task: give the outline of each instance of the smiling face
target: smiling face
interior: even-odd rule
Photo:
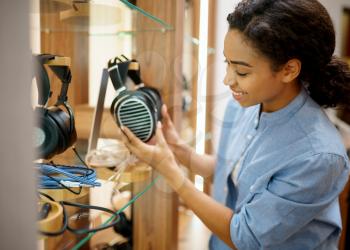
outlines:
[[[289,61],[278,71],[273,71],[269,60],[257,52],[244,38],[241,32],[232,29],[226,34],[224,46],[224,53],[227,63],[226,75],[224,80],[224,84],[229,86],[232,92],[233,97],[239,102],[242,107],[247,107],[261,103],[264,112],[272,112],[280,109],[284,107],[298,95],[300,87],[297,81],[297,77],[300,71],[301,66],[299,61],[295,59]]]

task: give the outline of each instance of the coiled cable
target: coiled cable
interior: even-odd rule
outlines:
[[[92,187],[101,186],[101,184],[95,180],[97,179],[96,172],[94,169],[83,167],[85,166],[74,166],[58,165],[42,164],[40,163],[36,165],[38,169],[39,175],[38,188],[43,189],[61,189],[67,187]]]

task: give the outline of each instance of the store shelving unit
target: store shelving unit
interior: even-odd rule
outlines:
[[[94,37],[111,36],[122,39],[126,36],[131,37],[132,45],[132,56],[140,61],[144,81],[150,86],[157,87],[162,93],[164,102],[168,105],[175,124],[180,130],[182,112],[181,108],[182,82],[181,76],[182,72],[181,63],[182,54],[183,30],[184,0],[170,1],[155,0],[149,1],[137,0],[138,9],[131,6],[128,1],[108,0],[98,1],[88,0],[84,1],[60,0],[40,0],[40,31],[41,53],[47,53],[63,55],[71,58],[72,81],[68,95],[69,101],[75,111],[78,139],[87,139],[91,128],[94,107],[89,107],[89,38]],[[158,184],[133,205],[132,212],[134,226],[133,233],[133,249],[177,249],[177,227],[178,201],[176,196],[165,183]],[[143,182],[134,182],[132,189],[134,194],[143,189],[156,174],[154,173],[152,177]],[[51,76],[53,93],[57,92],[60,86]],[[132,22],[132,27],[123,28],[123,22]],[[125,4],[129,6],[131,15],[125,15]],[[106,133],[113,136],[113,124]],[[47,244],[48,248],[54,248],[54,244]],[[65,157],[63,153],[57,159]],[[103,115],[109,115],[105,110]],[[84,200],[89,203],[89,198]],[[102,26],[106,28],[101,31]],[[125,16],[129,20],[124,20]],[[111,118],[106,118],[111,122]]]

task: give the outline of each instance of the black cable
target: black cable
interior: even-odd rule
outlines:
[[[42,174],[48,177],[59,184],[61,186],[65,189],[74,194],[77,195],[81,194],[82,188],[81,186],[80,186],[78,191],[75,191],[69,187],[68,187],[55,178],[47,174],[43,173]]]
[[[108,228],[113,227],[119,222],[120,218],[119,214],[110,209],[98,206],[90,205],[65,201],[62,201],[58,203],[62,206],[63,210],[63,218],[64,224],[62,228],[58,231],[56,232],[50,232],[40,231],[39,229],[39,233],[40,233],[47,236],[57,236],[63,234],[63,233],[66,229],[71,232],[75,234],[87,234],[92,232],[96,232],[107,229]],[[118,217],[114,218],[112,222],[106,225],[103,225],[93,229],[77,229],[70,227],[68,221],[68,217],[66,213],[65,206],[70,206],[77,207],[83,209],[92,209],[101,211],[109,213],[113,216],[117,216]],[[40,192],[37,192],[41,195],[44,196],[50,200],[55,201],[52,197],[44,193]]]
[[[40,198],[40,194],[41,195],[47,198],[52,201],[55,201],[52,197],[45,193],[39,191],[37,192],[39,195],[38,197]]]
[[[90,168],[89,167],[86,163],[81,157],[77,151],[74,145],[72,148],[72,149],[81,162],[82,164],[83,162],[83,164],[86,168]]]
[[[112,222],[106,225],[103,225],[93,229],[75,229],[69,226],[68,224],[67,229],[68,230],[75,234],[86,234],[94,232],[94,233],[99,231],[104,230],[108,228],[113,227],[119,222],[120,218],[119,214],[107,208],[91,205],[82,204],[78,203],[69,202],[67,201],[63,201],[63,203],[65,206],[69,206],[78,207],[84,209],[91,209],[103,211],[109,213],[113,216],[117,216],[118,217],[114,218]]]

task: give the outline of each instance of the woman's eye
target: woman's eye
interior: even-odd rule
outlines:
[[[247,73],[241,73],[236,71],[237,75],[243,77],[247,76],[249,74]]]

